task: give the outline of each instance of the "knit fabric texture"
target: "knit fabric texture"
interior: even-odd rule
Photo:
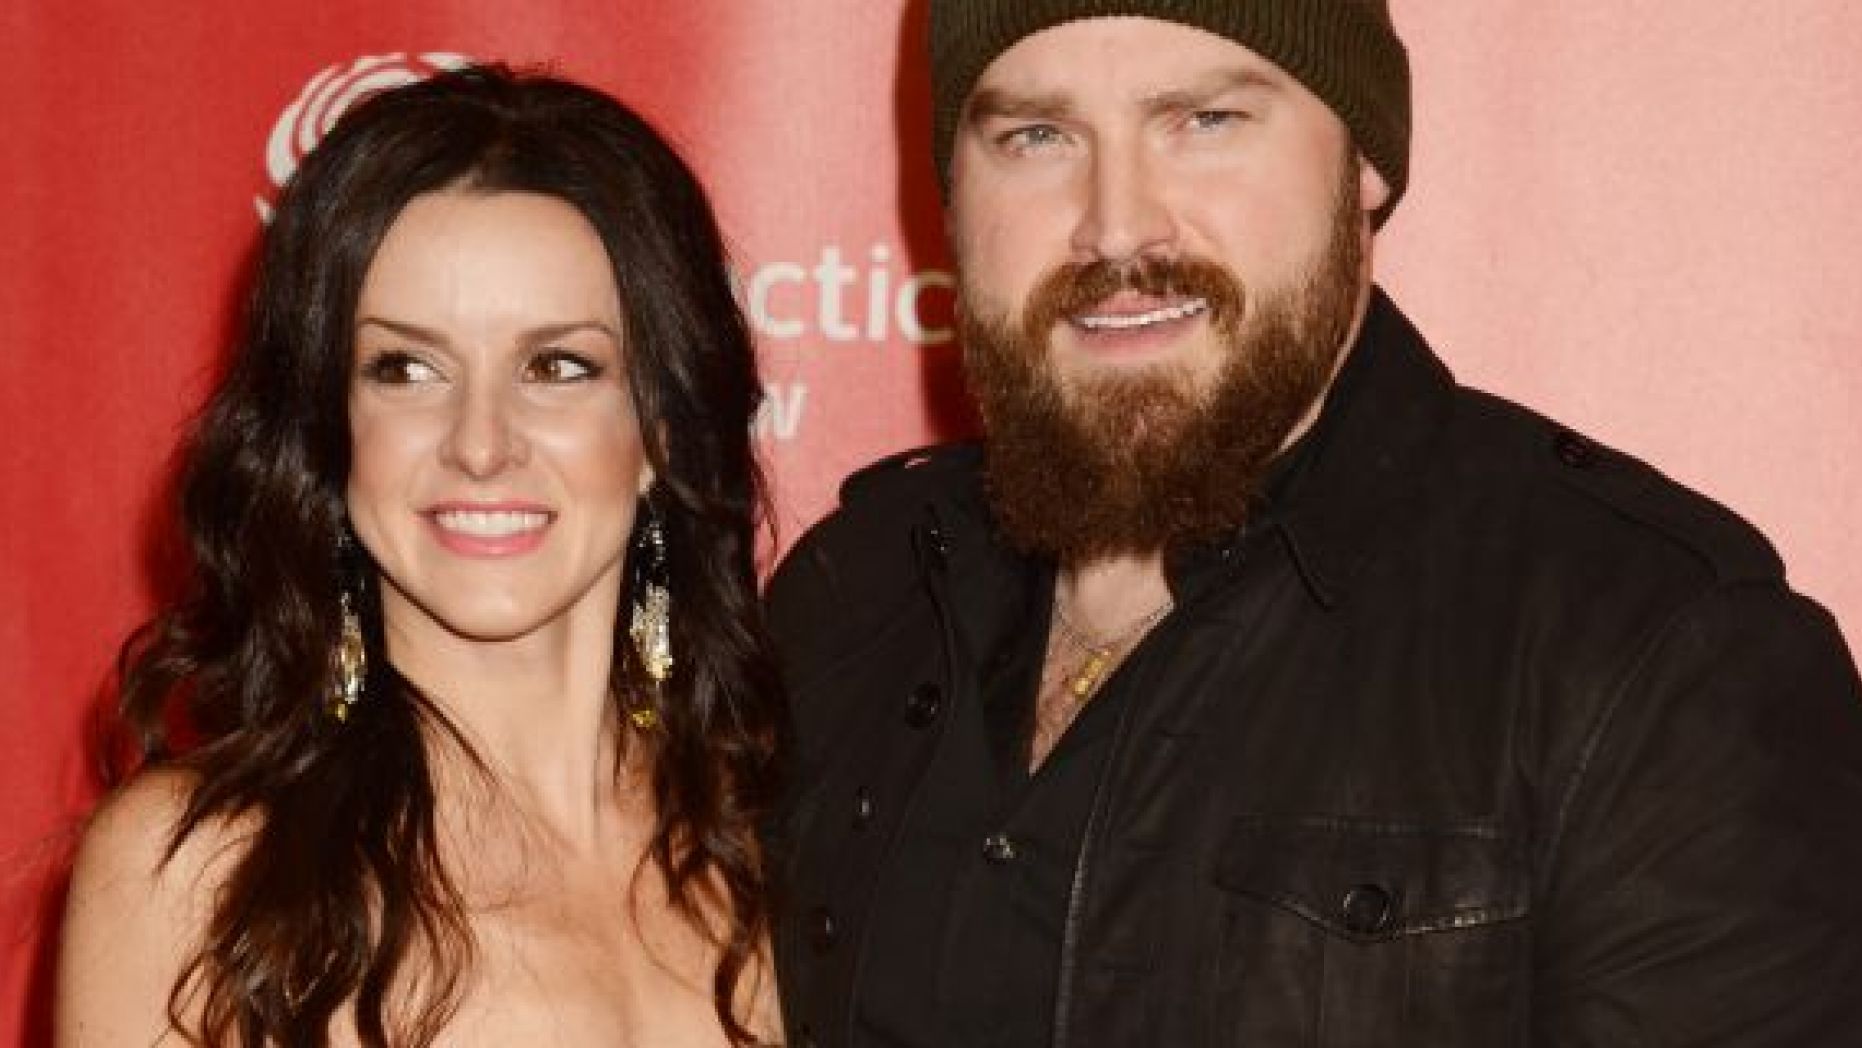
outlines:
[[[1406,190],[1411,126],[1410,74],[1406,51],[1395,31],[1385,0],[977,0],[931,0],[929,50],[934,102],[934,153],[941,185],[948,194],[953,141],[963,109],[977,81],[991,62],[1024,37],[1065,22],[1098,17],[1139,16],[1189,25],[1231,40],[1275,63],[1336,111],[1362,154],[1388,183],[1392,194],[1377,218],[1380,225]]]

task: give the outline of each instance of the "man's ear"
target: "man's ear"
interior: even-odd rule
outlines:
[[[1390,187],[1381,173],[1359,153],[1358,158],[1358,169],[1359,191],[1362,209],[1368,214],[1375,215],[1383,210],[1391,196]]]

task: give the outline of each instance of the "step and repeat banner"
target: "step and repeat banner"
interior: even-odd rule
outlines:
[[[611,90],[656,121],[712,187],[760,348],[769,404],[756,424],[776,483],[776,549],[823,513],[844,473],[881,453],[970,432],[951,336],[952,285],[928,148],[928,89],[919,51],[923,0],[350,0],[154,3],[131,0],[11,0],[0,12],[0,550],[0,1044],[44,1042],[62,867],[94,790],[92,734],[116,648],[174,573],[166,516],[174,443],[219,365],[251,248],[279,185],[342,110],[365,93],[473,59],[542,66]],[[1862,517],[1862,95],[1862,7],[1843,0],[1799,0],[1758,11],[1741,0],[1625,3],[1621,0],[1399,0],[1392,4],[1416,65],[1418,126],[1412,191],[1377,246],[1381,276],[1462,378],[1547,411],[1736,506],[1777,540],[1800,588],[1826,602],[1857,638],[1862,600],[1854,522]]]

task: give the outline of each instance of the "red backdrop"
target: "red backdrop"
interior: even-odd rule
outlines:
[[[761,342],[772,407],[761,423],[778,488],[779,543],[822,512],[840,475],[877,454],[965,429],[947,329],[950,302],[915,44],[922,0],[439,0],[152,4],[131,0],[12,0],[0,10],[0,383],[0,550],[0,982],[0,1044],[43,1040],[51,923],[63,854],[92,795],[84,728],[120,637],[145,614],[165,568],[158,541],[170,448],[217,362],[240,271],[275,181],[351,92],[466,56],[548,65],[614,91],[656,119],[713,187]],[[1842,0],[1801,0],[1757,15],[1745,1],[1395,0],[1418,74],[1414,189],[1378,244],[1382,277],[1464,378],[1547,410],[1734,504],[1778,540],[1800,588],[1825,601],[1856,636],[1862,583],[1847,525],[1862,513],[1862,367],[1862,195],[1855,186],[1862,112],[1862,7]]]

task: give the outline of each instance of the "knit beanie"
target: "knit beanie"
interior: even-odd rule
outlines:
[[[934,102],[934,155],[941,184],[947,195],[954,137],[963,108],[975,84],[990,63],[1025,36],[1068,21],[1107,16],[1139,16],[1185,24],[1226,38],[1275,63],[1333,109],[1349,130],[1359,151],[1387,182],[1392,194],[1376,218],[1380,225],[1406,189],[1411,121],[1409,68],[1406,52],[1393,27],[1385,0],[931,0],[929,50]]]

